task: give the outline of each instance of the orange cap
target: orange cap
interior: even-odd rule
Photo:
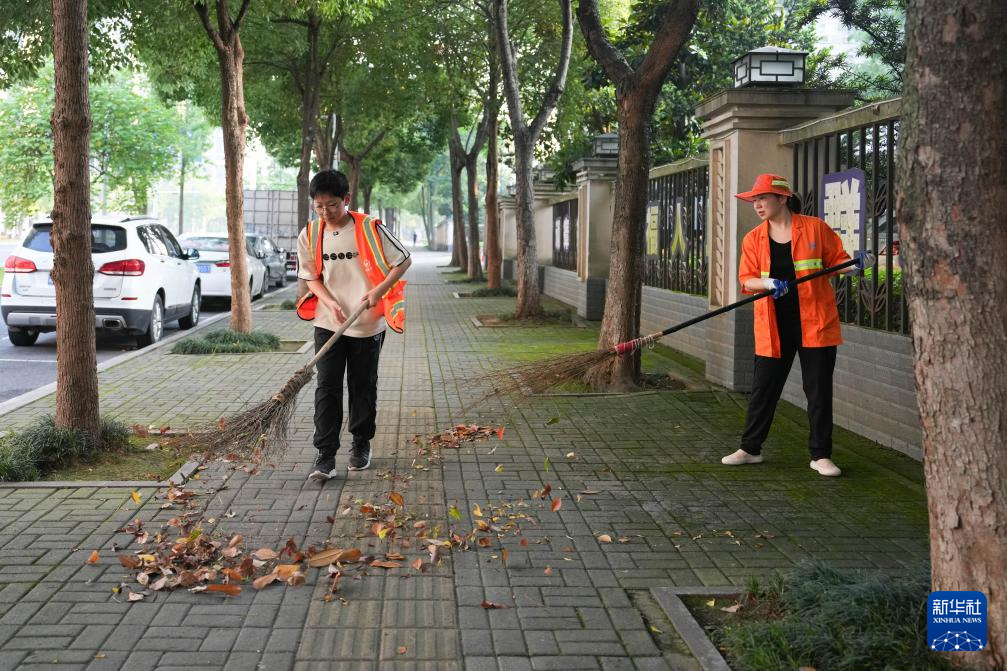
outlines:
[[[779,175],[766,173],[759,175],[750,191],[737,194],[737,198],[750,202],[754,201],[756,196],[766,194],[775,194],[787,197],[794,196],[789,180]]]

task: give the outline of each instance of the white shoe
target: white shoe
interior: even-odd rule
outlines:
[[[828,458],[821,458],[821,459],[810,461],[810,467],[821,475],[825,476],[834,477],[841,475],[841,470]]]
[[[740,449],[730,455],[726,456],[721,459],[722,464],[729,465],[734,465],[755,464],[762,463],[763,459],[761,455],[753,455],[748,453],[741,449]]]

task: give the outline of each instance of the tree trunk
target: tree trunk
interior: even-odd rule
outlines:
[[[495,289],[501,287],[502,269],[502,251],[500,241],[499,218],[497,197],[498,185],[498,146],[499,122],[495,115],[491,122],[487,148],[486,171],[487,187],[485,199],[486,222],[485,226],[487,269],[488,288]]]
[[[515,134],[514,142],[515,148],[517,255],[517,297],[516,318],[521,319],[535,317],[543,314],[539,278],[533,208],[534,193],[532,179],[532,168],[533,148],[526,137],[520,137]]]
[[[1007,296],[1007,162],[1007,6],[1000,0],[910,0],[907,12],[907,63],[898,169],[900,188],[895,219],[902,229],[915,357],[915,376],[923,430],[924,467],[929,509],[933,590],[980,590],[988,597],[988,644],[982,652],[950,653],[955,663],[974,669],[1007,669],[1007,545],[1004,541],[1007,520]]]
[[[364,188],[364,213],[370,213],[371,203],[371,198],[373,190],[373,184],[367,184]]]
[[[350,194],[351,200],[350,205],[350,209],[354,211],[358,211],[358,191],[360,184],[361,168],[359,160],[354,159],[347,157],[347,161],[350,169],[349,180]]]
[[[646,204],[649,179],[649,127],[651,108],[644,94],[626,92],[617,103],[617,115],[619,126],[619,147],[617,176],[615,187],[609,275],[606,293],[606,303],[599,339],[599,348],[605,349],[639,337],[640,308],[644,265]],[[632,389],[640,383],[640,353],[636,352],[609,361],[589,371],[584,380],[591,386],[619,391]]]
[[[479,216],[478,183],[477,179],[478,157],[478,152],[472,152],[466,158],[467,191],[468,197],[468,259],[467,270],[469,278],[475,280],[481,280],[483,276],[480,252]]]
[[[186,170],[187,170],[186,159],[185,155],[183,153],[181,160],[181,166],[179,176],[179,198],[178,221],[178,234],[181,235],[184,231],[184,194]]]
[[[461,173],[464,167],[456,153],[452,152],[450,161],[453,232],[453,243],[452,258],[449,265],[463,269],[468,269],[468,255],[465,231],[463,202],[462,198]]]
[[[75,429],[95,440],[100,438],[99,402],[96,363],[93,285],[94,268],[91,255],[90,184],[88,161],[91,120],[88,92],[88,25],[86,0],[52,0],[53,18],[55,101],[52,119],[54,162],[54,207],[52,212],[53,266],[51,274],[56,290],[57,348],[56,423],[58,427]]]
[[[223,140],[225,160],[225,194],[231,280],[231,314],[229,328],[235,331],[250,332],[252,327],[251,303],[243,212],[243,166],[248,118],[245,109],[243,91],[243,51],[239,35],[234,33],[228,54],[219,54],[222,86],[223,124]]]

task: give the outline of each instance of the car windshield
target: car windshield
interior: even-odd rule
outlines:
[[[92,237],[91,244],[91,250],[93,254],[121,251],[127,249],[127,235],[125,229],[117,226],[93,224],[91,228]],[[34,251],[53,253],[51,237],[52,224],[36,224],[25,240],[23,246]]]
[[[189,237],[180,242],[185,247],[192,248],[202,251],[228,252],[228,239],[219,237]]]

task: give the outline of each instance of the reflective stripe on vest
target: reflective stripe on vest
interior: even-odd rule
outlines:
[[[376,226],[372,225],[372,221],[371,217],[366,217],[361,224],[364,233],[364,237],[370,249],[370,256],[375,262],[382,275],[386,276],[390,273],[391,269],[384,255],[382,246],[377,238],[377,233]]]
[[[795,271],[818,270],[823,268],[823,261],[820,257],[816,259],[808,259],[799,261],[795,261]]]

